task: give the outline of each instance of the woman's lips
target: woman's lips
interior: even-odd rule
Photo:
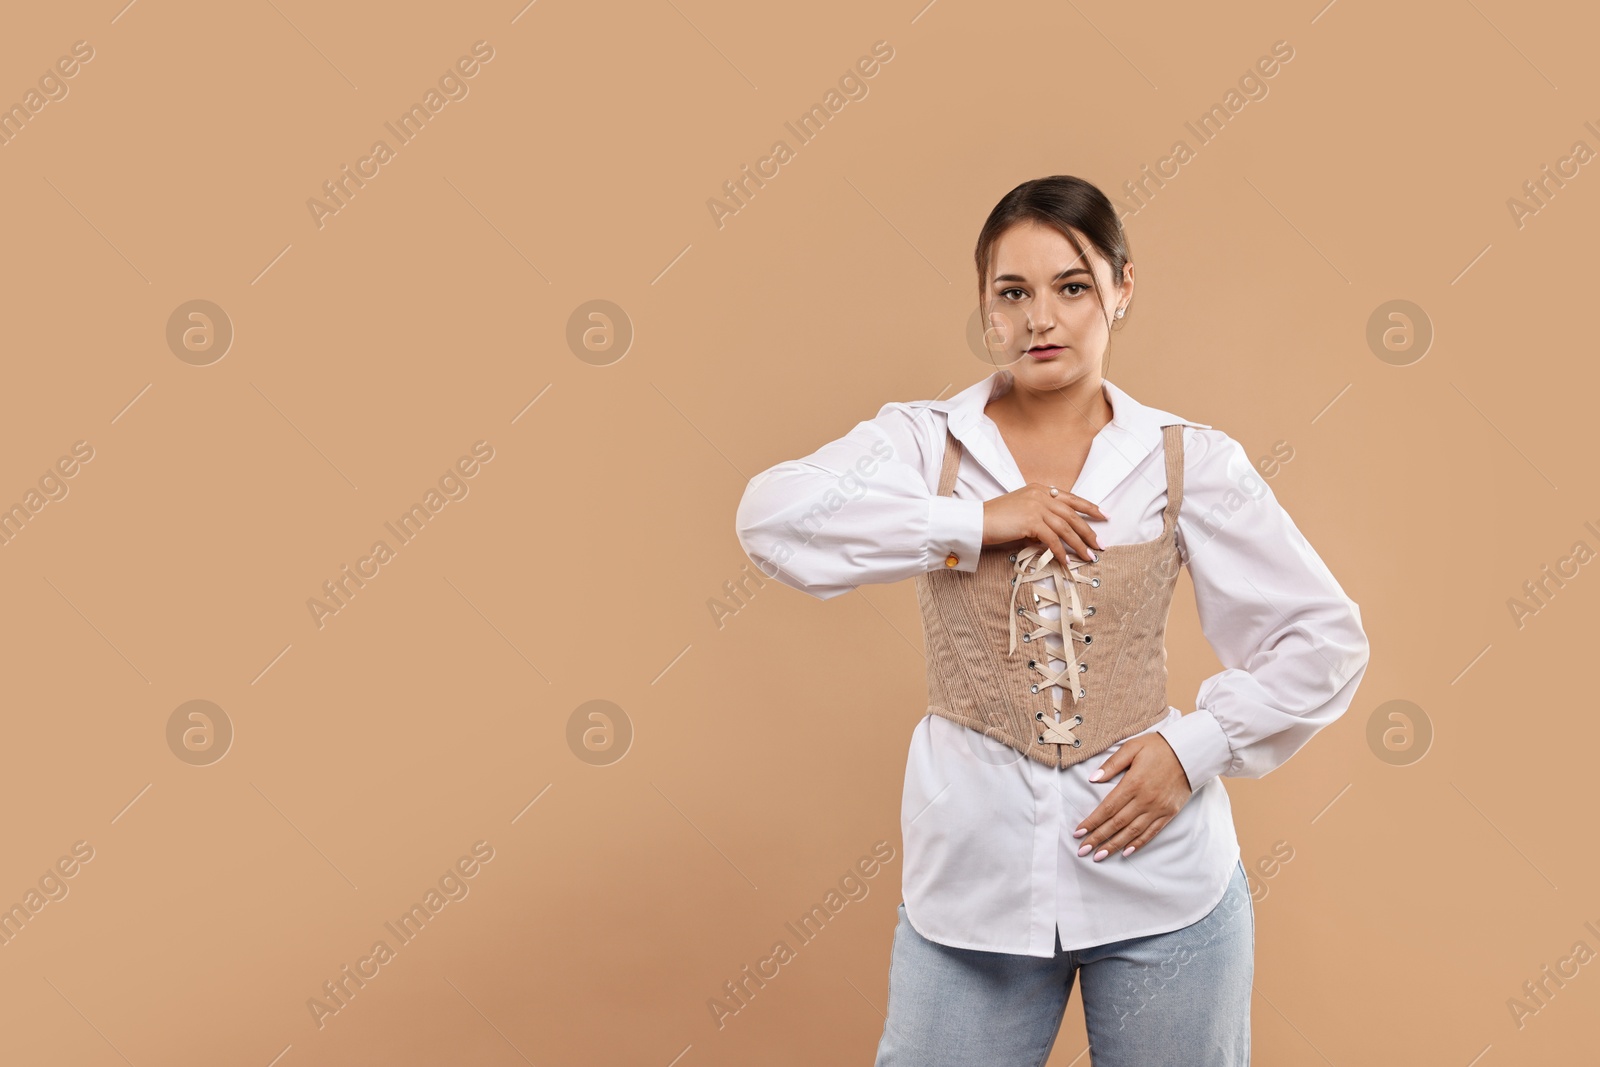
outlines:
[[[1027,354],[1031,357],[1037,360],[1045,360],[1053,358],[1063,350],[1063,346],[1045,346],[1036,348],[1029,349]]]

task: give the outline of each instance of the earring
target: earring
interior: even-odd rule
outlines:
[[[1123,317],[1125,311],[1125,307],[1119,307],[1115,313],[1115,317],[1119,319]]]

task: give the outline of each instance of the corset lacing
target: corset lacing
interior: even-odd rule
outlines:
[[[1049,721],[1042,712],[1036,716],[1041,722],[1040,742],[1081,746],[1082,740],[1070,732],[1084,720],[1075,714],[1070,722],[1062,722],[1061,687],[1070,693],[1074,704],[1087,693],[1076,677],[1088,670],[1088,664],[1079,660],[1076,644],[1091,645],[1092,636],[1081,631],[1085,619],[1096,610],[1081,603],[1078,587],[1079,583],[1098,589],[1100,580],[1078,573],[1088,562],[1067,559],[1063,569],[1061,558],[1043,544],[1033,543],[1008,557],[1014,565],[1010,618],[1010,653],[1017,650],[1017,618],[1027,618],[1036,627],[1022,636],[1023,643],[1039,642],[1041,647],[1030,652],[1028,667],[1042,676],[1030,689],[1034,693],[1049,685],[1056,721]],[[1051,620],[1030,609],[1017,606],[1017,594],[1024,584],[1031,584],[1035,603],[1054,602],[1060,609],[1058,619]],[[1064,669],[1053,673],[1048,662],[1052,653],[1043,640],[1050,632],[1062,637]],[[1065,589],[1068,601],[1064,604],[1060,592]]]

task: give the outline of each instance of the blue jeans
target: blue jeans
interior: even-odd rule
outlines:
[[[1076,975],[1081,971],[1084,1011],[1093,1067],[1249,1067],[1255,919],[1245,871],[1240,862],[1219,904],[1202,919],[1173,931],[1063,953],[1058,934],[1054,958],[952,948],[925,939],[910,925],[902,902],[892,948],[887,1019],[874,1067],[1041,1067],[1055,1042]]]

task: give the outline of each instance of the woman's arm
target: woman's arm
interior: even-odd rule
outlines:
[[[875,418],[858,423],[848,434],[805,457],[779,463],[751,479],[736,511],[738,542],[765,575],[824,600],[866,583],[891,583],[946,565],[946,557],[954,552],[959,563],[952,569],[975,571],[982,542],[985,507],[981,501],[935,495],[944,450],[945,416],[921,405],[895,402],[884,405]]]
[[[1369,661],[1369,646],[1356,604],[1349,598],[1251,464],[1240,443],[1218,430],[1193,430],[1195,443],[1186,450],[1185,489],[1178,526],[1180,547],[1192,577],[1201,627],[1224,669],[1199,686],[1195,711],[1159,730],[1178,756],[1195,791],[1216,775],[1259,778],[1279,766],[1348,708]]]

